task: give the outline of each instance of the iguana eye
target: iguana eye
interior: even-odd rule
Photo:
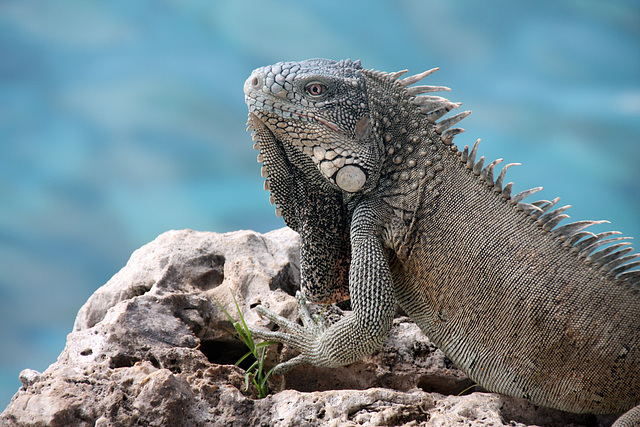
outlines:
[[[320,83],[314,82],[315,83],[310,83],[305,86],[305,91],[310,95],[315,97],[320,96],[326,92],[327,88],[326,86]]]

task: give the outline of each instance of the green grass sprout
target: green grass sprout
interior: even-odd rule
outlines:
[[[251,356],[255,357],[255,362],[246,370],[245,377],[245,391],[248,390],[251,381],[256,387],[259,399],[266,397],[269,393],[268,379],[273,372],[274,368],[265,373],[264,364],[266,353],[266,348],[278,343],[274,341],[267,341],[256,343],[247,325],[234,295],[231,294],[238,314],[240,318],[240,322],[236,321],[219,301],[216,301],[228,319],[232,324],[240,340],[248,347],[249,351],[238,360],[235,364],[237,366],[247,358]]]
[[[473,388],[477,387],[480,385],[478,384],[474,384],[466,388],[457,394],[457,396],[461,396],[465,394],[467,392]]]

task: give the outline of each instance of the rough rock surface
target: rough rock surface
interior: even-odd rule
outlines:
[[[390,337],[380,351],[358,363],[337,369],[298,367],[271,384],[275,393],[264,399],[256,399],[256,390],[244,387],[244,370],[232,365],[247,349],[230,334],[231,326],[216,301],[234,313],[232,294],[236,297],[248,324],[269,327],[252,309],[259,303],[267,304],[275,311],[294,320],[298,313],[293,296],[299,279],[298,234],[284,228],[263,235],[249,231],[220,234],[187,230],[169,231],[135,252],[125,267],[92,295],[79,312],[73,330],[57,362],[41,373],[26,368],[19,376],[23,385],[0,417],[0,426],[203,426],[208,425],[241,426],[392,426],[438,426],[609,425],[611,417],[580,416],[533,406],[525,401],[482,392],[456,396],[473,384],[405,317],[396,318]],[[289,349],[271,347],[269,361],[291,356]],[[339,315],[340,309],[334,308],[331,315]]]

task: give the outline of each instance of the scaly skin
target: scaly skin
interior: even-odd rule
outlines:
[[[640,422],[640,393],[640,278],[638,254],[631,254],[627,242],[604,233],[596,235],[584,229],[600,221],[581,221],[559,226],[567,207],[551,210],[558,200],[527,203],[522,200],[540,188],[511,196],[511,183],[503,186],[505,167],[495,181],[493,171],[500,159],[484,167],[484,158],[475,161],[477,146],[460,152],[451,142],[462,129],[448,129],[469,112],[435,122],[459,104],[423,93],[449,89],[441,87],[411,85],[435,70],[399,80],[404,72],[386,73],[363,70],[358,61],[309,60],[297,63],[280,63],[255,70],[244,86],[250,121],[271,195],[287,225],[301,233],[302,293],[299,297],[302,326],[285,320],[261,306],[258,311],[282,327],[286,332],[255,331],[261,338],[277,340],[299,349],[300,355],[278,366],[279,373],[302,363],[331,367],[352,363],[379,347],[389,332],[397,302],[458,367],[487,389],[571,412],[618,413],[632,409],[617,422],[623,426]],[[353,311],[333,325],[313,321],[306,309],[305,298],[316,302],[336,302],[350,297]]]

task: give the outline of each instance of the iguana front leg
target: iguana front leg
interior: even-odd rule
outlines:
[[[336,367],[352,363],[371,353],[379,347],[388,335],[396,308],[396,304],[390,271],[380,240],[375,212],[370,203],[364,202],[359,205],[354,213],[350,234],[352,249],[352,257],[349,274],[349,287],[353,311],[334,324],[328,325],[323,321],[316,322],[309,314],[304,300],[299,297],[300,316],[304,325],[296,324],[260,306],[257,310],[284,330],[274,332],[259,330],[252,330],[253,334],[263,339],[278,341],[293,347],[300,351],[300,355],[277,366],[275,373],[281,374],[300,364],[309,364],[325,367]]]

